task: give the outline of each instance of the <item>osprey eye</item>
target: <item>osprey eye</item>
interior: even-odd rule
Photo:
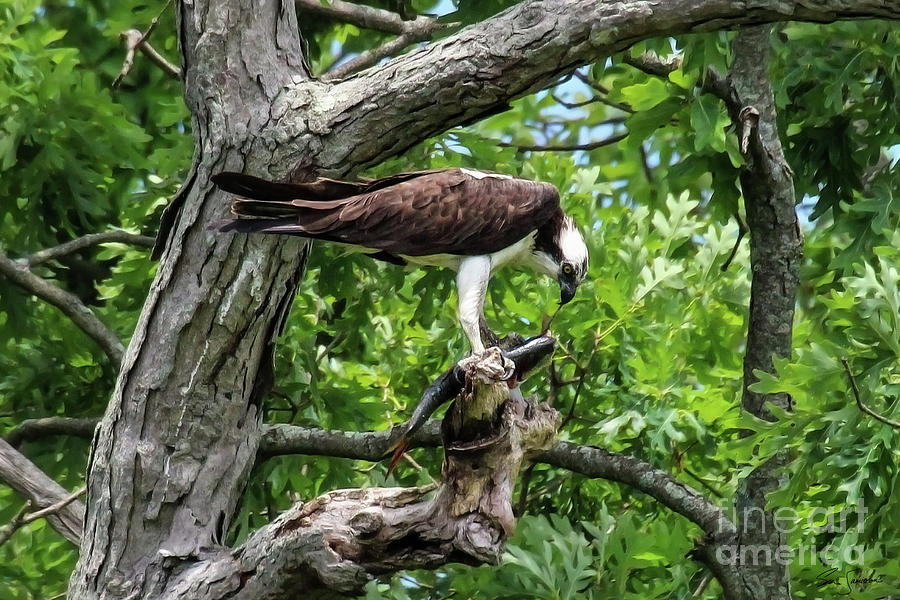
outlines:
[[[573,267],[569,264],[564,264],[562,268],[562,272],[567,275],[571,275],[574,271]]]

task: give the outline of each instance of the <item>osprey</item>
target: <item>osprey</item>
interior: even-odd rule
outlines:
[[[278,183],[238,173],[224,172],[212,177],[219,189],[244,197],[232,203],[232,212],[239,217],[212,226],[222,232],[257,233],[291,235],[355,246],[374,258],[397,264],[432,265],[456,270],[459,320],[475,354],[485,349],[480,330],[487,285],[492,273],[503,266],[526,267],[555,278],[561,287],[561,305],[570,302],[588,267],[587,247],[576,224],[560,207],[558,190],[551,184],[460,168],[452,168],[399,174],[376,180],[356,183],[320,178],[310,183]]]

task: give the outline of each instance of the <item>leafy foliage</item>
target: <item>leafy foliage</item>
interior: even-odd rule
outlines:
[[[789,545],[863,547],[864,566],[898,582],[898,432],[858,411],[841,359],[846,357],[868,407],[896,420],[900,414],[900,253],[896,98],[900,33],[889,25],[871,22],[822,26],[785,25],[774,38],[773,76],[779,107],[779,127],[793,170],[807,237],[793,357],[779,361],[776,376],[761,374],[757,390],[790,392],[796,408],[773,423],[756,421],[739,411],[750,274],[746,241],[728,261],[738,235],[740,154],[723,105],[697,88],[708,66],[727,71],[730,34],[716,33],[641,43],[630,52],[682,53],[682,67],[665,77],[648,75],[615,56],[546,91],[520,99],[506,113],[440,135],[373,169],[366,176],[459,164],[553,182],[562,190],[564,205],[588,231],[590,274],[576,298],[552,322],[562,347],[553,361],[558,385],[540,373],[527,382],[525,390],[553,400],[566,418],[561,438],[639,456],[727,505],[743,472],[785,447],[792,453],[785,485],[770,501],[797,513]],[[120,30],[146,26],[163,4],[17,0],[0,7],[0,104],[9,108],[0,115],[0,250],[16,258],[88,233],[117,227],[150,233],[189,165],[192,141],[178,86],[141,57],[119,91],[108,88],[121,66]],[[467,348],[456,324],[453,276],[437,270],[409,271],[317,246],[277,353],[277,388],[265,405],[266,421],[355,430],[380,429],[407,419],[425,386]],[[369,586],[366,598],[688,598],[705,575],[686,555],[700,531],[630,488],[536,465],[520,502],[525,512],[502,566],[408,573]],[[7,431],[27,417],[101,415],[116,375],[101,352],[59,312],[0,279],[0,425]],[[387,478],[384,465],[318,457],[281,457],[258,465],[232,530],[236,542],[293,502],[339,487],[425,483],[440,473],[440,453],[422,449],[411,453],[422,469],[404,466]],[[145,250],[111,244],[39,267],[38,273],[81,297],[124,341],[129,337],[154,270]],[[39,520],[0,547],[0,599],[49,598],[63,593],[76,551]],[[556,291],[531,274],[509,272],[492,281],[486,315],[496,330],[533,334],[555,309]],[[302,22],[314,70],[385,40],[386,35],[318,19]],[[75,489],[82,479],[88,443],[63,437],[30,442],[22,450],[65,486]],[[512,3],[491,1],[456,5],[444,19],[472,24]],[[795,596],[822,597],[814,582],[822,566],[793,563]],[[518,145],[585,144],[626,132],[623,142],[575,152],[520,151]],[[869,511],[861,525],[828,532],[821,522],[861,503]],[[151,40],[167,57],[177,56],[173,18],[168,10]],[[0,523],[12,519],[22,502],[0,486]],[[420,14],[451,9],[425,1],[403,4]],[[703,597],[719,596],[714,582]],[[871,587],[873,598],[892,591]]]

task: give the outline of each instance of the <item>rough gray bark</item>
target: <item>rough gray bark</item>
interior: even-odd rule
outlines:
[[[792,173],[784,158],[776,124],[776,111],[769,73],[770,25],[742,29],[733,44],[734,62],[728,78],[743,109],[737,118],[747,132],[747,161],[740,174],[750,236],[751,266],[752,277],[747,347],[744,362],[742,407],[759,418],[773,418],[764,403],[770,402],[787,411],[792,406],[788,394],[761,394],[748,389],[757,380],[754,370],[774,373],[773,357],[790,357],[792,346],[792,329],[802,250],[802,241],[796,213]],[[785,452],[755,470],[741,482],[736,497],[739,533],[739,556],[745,557],[749,548],[766,548],[770,550],[768,561],[741,561],[742,585],[740,594],[731,594],[735,598],[768,598],[774,600],[786,600],[791,597],[788,567],[773,558],[774,550],[785,544],[785,535],[776,528],[773,511],[766,511],[766,495],[782,486],[780,469],[787,461]]]
[[[99,430],[88,474],[88,507],[79,563],[71,581],[71,598],[132,598],[167,597],[196,560],[223,551],[221,543],[259,445],[258,404],[271,379],[270,354],[303,268],[306,246],[294,240],[212,235],[205,226],[227,213],[227,198],[212,189],[208,177],[223,169],[277,177],[316,174],[345,175],[396,154],[432,134],[504,109],[511,99],[540,88],[573,68],[649,37],[790,19],[821,21],[860,17],[900,17],[898,5],[879,1],[796,3],[711,0],[600,2],[594,0],[526,1],[479,25],[334,85],[311,80],[304,70],[293,3],[285,0],[199,0],[176,3],[187,104],[193,115],[196,161],[162,228],[165,253],[122,366],[114,394]],[[290,552],[272,552],[266,560],[291,561]],[[219,575],[234,578],[234,570]]]

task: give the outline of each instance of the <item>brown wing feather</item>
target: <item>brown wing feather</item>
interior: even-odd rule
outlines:
[[[249,199],[282,202],[298,199],[313,201],[343,200],[349,197],[366,193],[425,175],[435,173],[440,170],[431,170],[415,172],[401,173],[380,179],[357,182],[349,182],[326,178],[320,178],[308,183],[290,183],[274,182],[249,175],[233,172],[221,172],[213,176],[212,180],[220,189]]]
[[[352,244],[396,254],[415,256],[444,253],[465,255],[490,253],[500,250],[523,238],[547,220],[558,210],[559,198],[556,188],[548,184],[513,178],[484,177],[476,178],[458,168],[398,176],[369,183],[369,191],[343,199],[323,200],[294,199],[283,203],[283,210],[279,212],[273,201],[261,202],[255,211],[253,200],[239,201],[233,206],[237,215],[279,217],[278,232]],[[295,229],[285,231],[285,218],[297,219]]]

